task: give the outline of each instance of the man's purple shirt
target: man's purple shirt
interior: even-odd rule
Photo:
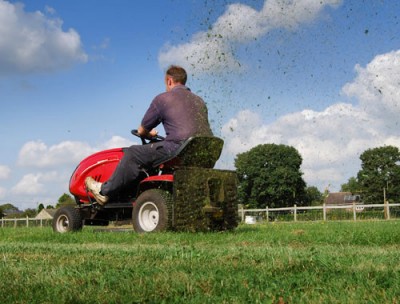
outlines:
[[[150,131],[161,123],[163,124],[165,130],[166,136],[164,147],[168,152],[173,152],[180,146],[183,141],[193,136],[212,136],[212,132],[209,124],[207,107],[204,101],[198,96],[192,93],[189,88],[183,85],[178,85],[168,92],[163,93],[156,96],[150,105],[144,116],[141,125],[148,131]]]

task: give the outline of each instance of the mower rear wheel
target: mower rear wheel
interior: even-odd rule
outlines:
[[[170,202],[172,201],[171,196],[167,191],[160,190],[156,189],[152,189],[144,192],[138,197],[133,208],[132,218],[133,222],[133,227],[136,232],[156,232],[165,231],[170,228],[169,211]]]
[[[78,231],[82,229],[83,225],[82,217],[80,211],[73,206],[65,206],[57,210],[54,216],[52,224],[53,230],[55,232],[62,233]]]

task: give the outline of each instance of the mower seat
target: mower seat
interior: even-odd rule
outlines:
[[[179,167],[190,167],[213,168],[215,164],[219,158],[222,151],[224,141],[220,138],[216,137],[191,137],[186,140],[176,152],[175,154],[154,164],[154,167],[159,167],[161,164],[164,167],[172,168]]]

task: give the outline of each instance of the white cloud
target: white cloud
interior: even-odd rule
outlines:
[[[34,12],[28,12],[24,11],[24,6],[20,3],[13,4],[3,0],[0,0],[0,74],[7,75],[13,73],[27,73],[45,71],[51,71],[66,68],[77,62],[86,62],[88,58],[87,54],[83,50],[79,34],[73,28],[66,31],[62,31],[62,20],[45,16],[42,12],[38,11]],[[52,8],[46,7],[45,11],[53,15],[55,12]]]
[[[344,103],[336,103],[322,111],[305,110],[283,116],[271,124],[263,124],[259,115],[248,110],[239,112],[236,117],[223,126],[222,133],[226,139],[225,150],[225,155],[229,157],[248,150],[256,145],[265,143],[286,144],[295,147],[303,157],[303,164],[302,168],[307,184],[318,186],[322,191],[329,183],[337,190],[350,176],[355,176],[360,168],[359,154],[370,148],[386,145],[394,145],[400,147],[400,136],[397,131],[400,123],[400,95],[397,87],[400,82],[400,50],[377,56],[364,68],[357,66],[358,75],[355,80],[343,86],[343,92],[349,96],[356,97],[359,103],[355,105]]]
[[[18,165],[22,166],[43,167],[49,167],[62,164],[69,164],[78,162],[91,153],[95,152],[95,149],[91,148],[87,143],[71,141],[66,141],[49,147],[41,141],[31,141],[24,144],[19,153],[18,160]]]
[[[45,183],[53,181],[57,178],[57,173],[54,171],[50,172],[33,174],[32,173],[24,175],[22,179],[11,189],[11,192],[16,195],[36,195],[46,193]]]
[[[355,68],[358,75],[354,81],[345,85],[342,91],[347,95],[357,98],[360,102],[360,106],[371,115],[386,118],[384,122],[386,125],[398,129],[398,125],[393,125],[393,123],[398,123],[398,118],[400,114],[400,92],[399,88],[400,82],[400,50],[398,50],[377,56],[364,68],[358,65]]]
[[[236,44],[247,43],[266,34],[273,29],[279,28],[294,29],[301,24],[313,21],[319,14],[324,7],[329,6],[335,7],[341,3],[341,0],[328,0],[324,1],[306,0],[294,0],[290,1],[280,0],[265,0],[263,8],[258,11],[249,6],[242,4],[230,4],[224,14],[218,18],[211,28],[206,32],[201,32],[194,34],[190,42],[174,46],[167,43],[159,54],[159,59],[160,65],[164,67],[170,64],[179,64],[187,67],[199,73],[203,72],[218,71],[236,69],[240,67],[238,60],[234,54],[234,49]]]
[[[0,165],[0,179],[7,179],[9,176],[11,172],[10,168],[6,166],[2,165]]]
[[[31,141],[24,144],[19,153],[17,164],[24,167],[36,167],[40,168],[53,167],[65,164],[66,165],[76,165],[84,158],[91,154],[101,150],[111,149],[112,148],[125,147],[135,144],[131,141],[119,136],[113,136],[112,138],[96,147],[92,147],[87,143],[75,141],[66,141],[50,146],[41,141]],[[0,175],[1,173],[1,166],[0,168]]]
[[[132,141],[122,137],[118,136],[114,136],[109,140],[107,141],[98,148],[98,150],[103,150],[115,148],[124,147],[128,147],[134,144]]]

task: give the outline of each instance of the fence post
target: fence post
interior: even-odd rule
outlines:
[[[297,206],[298,205],[294,204],[294,222],[298,221],[297,220]]]
[[[26,227],[29,227],[29,218],[30,217],[26,216]]]
[[[269,222],[269,213],[268,206],[266,206],[266,214],[267,222]]]
[[[323,219],[325,222],[327,218],[326,215],[326,203],[323,203]]]
[[[384,216],[386,220],[389,220],[390,218],[390,211],[389,207],[390,208],[387,200],[385,200],[384,205],[384,215],[386,216]]]
[[[241,207],[241,221],[244,222],[244,208],[242,204]]]
[[[356,220],[356,205],[354,201],[353,203],[353,218],[355,222]]]

